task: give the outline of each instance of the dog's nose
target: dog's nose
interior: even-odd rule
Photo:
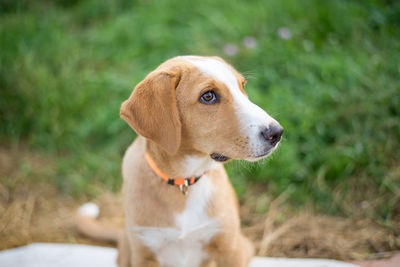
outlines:
[[[281,139],[281,137],[284,131],[284,129],[283,127],[279,125],[276,125],[272,126],[272,125],[269,127],[264,129],[261,133],[261,134],[265,140],[271,144],[273,146],[275,146]]]

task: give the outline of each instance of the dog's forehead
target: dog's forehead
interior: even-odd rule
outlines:
[[[191,56],[186,56],[182,58],[188,62],[195,66],[198,70],[206,76],[210,77],[218,81],[222,82],[229,88],[234,88],[238,87],[238,79],[235,74],[233,70],[229,65],[222,61],[214,58],[203,57]]]

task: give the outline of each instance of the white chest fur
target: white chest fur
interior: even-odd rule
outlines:
[[[211,198],[213,193],[213,185],[205,174],[196,184],[192,186],[184,211],[176,216],[176,227],[159,228],[151,227],[134,227],[135,231],[146,246],[155,254],[162,267],[167,266],[181,267],[191,266],[195,267],[200,265],[208,256],[203,248],[219,230],[218,222],[207,215],[207,205]]]

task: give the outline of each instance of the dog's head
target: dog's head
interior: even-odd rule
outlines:
[[[220,58],[214,57],[183,56],[170,59],[162,64],[137,85],[130,97],[121,106],[121,117],[139,134],[151,140],[159,145],[170,154],[183,153],[194,151],[209,155],[215,160],[222,162],[232,159],[242,159],[253,161],[266,157],[277,147],[281,139],[283,129],[278,122],[249,100],[244,90],[245,80],[235,69]]]

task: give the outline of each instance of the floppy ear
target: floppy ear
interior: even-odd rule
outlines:
[[[181,124],[177,107],[175,90],[180,80],[180,74],[175,72],[157,71],[153,71],[141,82],[135,88],[129,99],[123,102],[120,111],[120,116],[139,134],[157,143],[170,154],[176,153],[181,143]]]

